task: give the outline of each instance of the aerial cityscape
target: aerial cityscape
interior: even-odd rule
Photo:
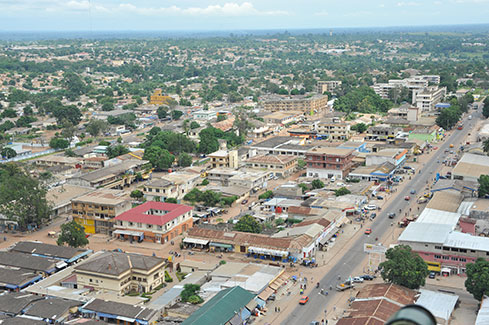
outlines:
[[[161,3],[151,0],[138,2],[21,0],[1,2],[0,25],[0,325],[74,324],[161,324],[166,325],[273,324],[338,325],[415,324],[489,325],[489,46],[488,1],[387,2],[361,1],[294,3],[287,1],[189,1]]]

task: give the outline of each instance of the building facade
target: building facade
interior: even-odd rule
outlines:
[[[98,233],[111,234],[113,227],[113,219],[118,215],[130,209],[131,207],[131,203],[128,197],[126,197],[124,192],[119,190],[105,189],[99,189],[71,200],[73,220],[85,228],[85,232],[91,234]]]
[[[319,94],[323,94],[325,92],[332,92],[337,88],[342,85],[342,82],[340,81],[318,81],[316,86],[316,90]]]
[[[149,201],[145,203],[121,214],[115,218],[115,229],[114,234],[122,239],[136,240],[140,241],[143,240],[158,243],[165,243],[172,240],[179,235],[189,230],[193,225],[193,220],[192,215],[193,207],[184,205],[160,202]]]
[[[178,201],[182,200],[185,195],[194,188],[197,184],[201,182],[201,178],[199,174],[181,173],[171,173],[166,175],[159,179],[154,179],[146,184],[143,189],[143,193],[145,198],[150,201],[159,201],[163,202],[170,198],[174,198]]]
[[[324,95],[317,95],[310,97],[305,97],[295,96],[291,98],[286,97],[267,100],[263,104],[265,109],[273,112],[278,111],[300,111],[306,114],[312,115],[318,112],[322,111],[326,109],[328,100],[328,96]]]
[[[297,168],[297,157],[292,156],[280,155],[259,155],[249,158],[246,162],[246,167],[254,169],[266,170],[272,172],[274,176],[283,177],[287,177],[291,175]]]
[[[309,177],[316,177],[326,179],[344,179],[348,174],[352,167],[353,154],[354,150],[329,147],[324,147],[320,148],[316,148],[312,149],[306,153],[307,175]]]
[[[351,136],[350,124],[343,122],[337,118],[331,119],[326,119],[319,122],[316,126],[317,136],[320,137],[324,137],[333,140],[349,140]]]

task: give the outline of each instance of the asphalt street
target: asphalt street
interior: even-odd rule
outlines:
[[[462,144],[462,142],[475,125],[475,121],[481,117],[481,111],[469,111],[464,120],[464,126],[463,130],[454,130],[450,136],[438,147],[433,156],[412,178],[406,186],[399,193],[396,199],[391,201],[385,206],[371,225],[372,233],[370,236],[362,236],[352,245],[350,249],[346,250],[342,259],[331,268],[329,272],[324,275],[320,282],[320,287],[324,288],[329,291],[329,296],[319,295],[319,289],[316,289],[314,284],[314,289],[309,295],[310,301],[305,305],[299,305],[290,313],[288,318],[281,324],[310,324],[311,321],[324,319],[328,315],[330,311],[325,311],[325,307],[329,300],[334,299],[337,293],[334,288],[338,283],[338,277],[344,280],[351,276],[357,275],[352,273],[360,264],[366,256],[363,249],[365,243],[375,243],[375,237],[382,238],[384,234],[390,230],[392,221],[395,225],[404,217],[404,209],[410,204],[402,198],[406,196],[411,196],[410,192],[412,189],[416,190],[416,195],[412,195],[412,199],[416,199],[416,197],[425,192],[427,181],[431,182],[435,176],[437,171],[440,167],[445,155],[444,151],[449,148],[450,143],[454,145],[453,150],[457,150]],[[387,217],[389,212],[396,212],[396,217],[393,221]],[[473,119],[468,121],[468,114],[472,115]],[[333,291],[329,290],[329,286],[333,286]],[[402,217],[398,212],[402,209]]]

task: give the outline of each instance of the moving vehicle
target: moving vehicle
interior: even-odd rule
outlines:
[[[410,192],[410,194],[415,194],[416,192],[416,190],[412,189]]]
[[[241,204],[244,205],[248,203],[248,199],[247,201],[246,199],[242,201]]]
[[[435,279],[436,273],[433,271],[432,270],[429,274],[429,278],[431,279]]]
[[[450,148],[454,148],[454,145],[452,144],[449,145]]]
[[[364,209],[369,210],[376,210],[377,208],[377,206],[373,204],[370,204],[366,206],[365,205]]]
[[[472,115],[469,115],[468,118],[470,121],[472,119]]]
[[[379,200],[383,200],[384,198],[383,197],[379,195],[380,196],[375,197]]]
[[[411,197],[410,199],[410,196],[406,196],[405,195],[404,200],[409,201],[410,201]]]
[[[309,298],[308,296],[302,296],[300,300],[299,299],[299,304],[304,305],[308,302]]]
[[[372,233],[372,229],[371,228],[367,228],[364,233],[367,235],[370,235]]]
[[[388,218],[392,219],[397,215],[393,212],[392,212],[388,214]]]
[[[420,197],[417,201],[418,204],[426,203],[428,200],[428,198],[424,197]]]

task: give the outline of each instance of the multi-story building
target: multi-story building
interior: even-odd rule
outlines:
[[[169,198],[175,198],[178,202],[201,181],[200,174],[178,172],[168,174],[159,179],[155,179],[147,183],[144,187],[143,192],[146,199],[150,201],[159,201],[163,202]]]
[[[332,140],[346,140],[350,139],[351,135],[350,124],[342,121],[338,118],[328,118],[324,119],[317,123],[316,128],[318,138],[319,137],[326,137]]]
[[[154,93],[150,96],[150,104],[153,105],[167,105],[169,100],[171,100],[171,97],[169,96],[163,95],[162,89],[158,89],[155,89]]]
[[[219,150],[215,152],[208,155],[212,168],[232,168],[237,169],[238,167],[238,151],[236,150]]]
[[[303,115],[303,112],[299,111],[278,111],[266,115],[263,117],[265,122],[265,123],[269,124],[280,125],[285,125],[291,123],[297,122]]]
[[[328,96],[324,95],[316,95],[309,97],[302,96],[286,97],[280,97],[267,100],[263,104],[265,109],[273,112],[278,111],[300,111],[306,114],[313,114],[322,111],[327,108]]]
[[[314,148],[314,146],[306,144],[304,145],[302,139],[293,138],[285,136],[279,136],[270,138],[259,143],[254,144],[250,146],[250,150],[254,151],[258,154],[268,155],[266,154],[275,155],[285,155],[300,156],[304,156],[308,150]]]
[[[166,264],[165,259],[153,256],[148,256],[137,254],[107,251],[99,255],[94,256],[82,264],[75,266],[74,273],[76,276],[77,285],[79,289],[88,288],[110,292],[123,295],[132,291],[139,292],[149,292],[159,285],[164,283],[164,273]]]
[[[397,127],[393,127],[389,125],[375,125],[377,126],[372,126],[368,128],[367,133],[365,140],[372,141],[385,141],[383,142],[393,141],[402,129]]]
[[[423,89],[429,85],[428,81],[418,77],[413,77],[413,78],[389,80],[388,83],[375,83],[372,87],[376,93],[384,99],[388,99],[390,90],[392,89],[405,87],[412,91],[416,89]]]
[[[248,159],[246,162],[246,167],[256,169],[271,171],[275,176],[282,177],[288,177],[296,170],[298,161],[297,157],[284,155],[258,155]]]
[[[145,240],[160,243],[166,243],[189,229],[193,226],[193,222],[192,213],[193,207],[184,205],[160,202],[149,201],[119,215],[115,219],[115,230],[113,234],[120,238],[140,241]]]
[[[401,165],[406,159],[408,151],[407,149],[397,148],[391,148],[387,149],[383,149],[376,152],[371,152],[366,155],[366,166],[376,166],[384,164],[386,162],[388,162],[395,166]]]
[[[194,119],[204,121],[208,121],[212,119],[217,117],[217,113],[216,111],[206,110],[200,110],[192,112],[192,115]]]
[[[69,178],[66,180],[68,184],[97,188],[101,187],[112,188],[121,188],[134,182],[136,179],[138,172],[141,172],[143,177],[149,173],[144,171],[144,168],[149,162],[145,160],[133,159],[129,159],[113,165],[109,165],[105,167]],[[107,165],[108,161],[104,162]],[[111,163],[115,163],[112,160]]]
[[[413,90],[412,97],[413,102],[420,111],[421,112],[431,111],[435,109],[435,105],[442,101],[446,94],[446,87],[439,88],[438,86],[431,86],[426,88]]]
[[[485,237],[477,236],[453,230],[453,226],[448,224],[412,222],[407,227],[400,236],[398,240],[400,244],[408,245],[424,259],[428,264],[429,268],[432,267],[438,268],[438,272],[443,271],[446,267],[451,273],[460,274],[465,273],[467,263],[474,263],[478,257],[489,260],[489,238]]]
[[[306,154],[307,172],[307,177],[315,177],[327,179],[335,178],[336,179],[344,179],[348,174],[352,167],[353,154],[354,150],[350,149],[345,149],[330,147],[322,147],[309,150]]]
[[[318,81],[316,87],[317,87],[316,91],[320,94],[322,94],[325,92],[332,92],[338,87],[342,85],[342,82],[340,81]]]
[[[111,234],[113,227],[113,218],[131,208],[131,204],[129,199],[123,191],[108,189],[99,189],[76,198],[71,201],[72,207],[72,215],[74,220],[85,228],[85,232],[91,234],[98,233]]]

